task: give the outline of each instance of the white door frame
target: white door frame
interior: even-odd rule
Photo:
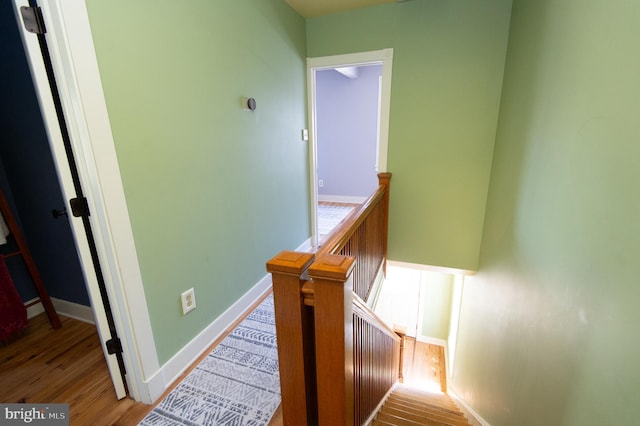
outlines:
[[[310,179],[311,222],[312,228],[311,243],[312,247],[318,247],[318,221],[317,214],[318,192],[317,165],[317,122],[316,99],[316,72],[323,70],[349,66],[360,66],[378,64],[382,64],[382,71],[380,105],[379,138],[377,152],[376,172],[387,172],[387,160],[392,71],[393,49],[388,48],[380,50],[322,57],[307,58],[307,78],[309,125]]]
[[[39,0],[47,30],[46,37],[82,187],[89,203],[90,220],[117,332],[122,343],[127,384],[130,396],[137,401],[152,403],[164,390],[164,379],[154,380],[159,367],[134,241],[96,58],[85,0]],[[76,197],[42,57],[36,36],[25,31],[19,12],[20,6],[28,6],[27,0],[13,0],[18,22],[43,116],[63,193],[66,199]],[[118,398],[126,396],[115,356],[106,354],[105,342],[110,336],[87,241],[81,219],[73,217],[70,221],[84,273],[97,327]]]

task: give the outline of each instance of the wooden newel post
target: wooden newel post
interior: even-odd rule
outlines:
[[[285,426],[311,425],[315,423],[317,411],[316,404],[313,331],[313,315],[309,308],[304,305],[301,290],[304,280],[300,277],[313,261],[314,254],[284,251],[267,262],[267,270],[272,276],[276,330],[277,333],[283,420]]]
[[[389,205],[390,189],[390,182],[392,174],[387,172],[378,173],[379,185],[385,186],[385,192],[383,200],[383,224],[382,222],[383,230],[383,253],[384,257],[383,268],[383,272],[386,276],[387,253],[388,243],[388,229],[389,211],[390,203]]]
[[[353,284],[351,273],[355,264],[355,257],[335,255],[324,255],[312,264],[309,270],[309,276],[313,279],[315,291],[314,295],[316,352],[316,368],[318,403],[318,425],[323,426],[345,425],[352,426],[354,421],[353,314],[352,304]]]

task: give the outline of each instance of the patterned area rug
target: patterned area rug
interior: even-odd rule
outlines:
[[[332,205],[323,204],[319,203],[317,207],[318,217],[318,233],[321,235],[327,235],[343,220],[353,211],[354,207],[350,205],[344,205],[344,206],[332,204]]]
[[[145,417],[139,425],[145,426],[170,425],[202,425],[255,426],[268,424],[281,401],[273,303],[273,299],[270,295],[217,346],[213,350],[164,400]]]

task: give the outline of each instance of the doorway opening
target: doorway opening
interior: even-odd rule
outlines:
[[[312,227],[311,243],[314,248],[321,245],[328,232],[356,206],[365,201],[377,187],[377,173],[386,171],[389,111],[391,84],[392,49],[307,59],[309,104],[311,196]]]
[[[448,379],[452,375],[454,364],[455,345],[457,337],[459,310],[464,276],[448,270],[444,272],[439,268],[389,261],[386,276],[373,303],[374,311],[392,327],[405,333],[404,379],[405,383],[425,390],[446,392]]]

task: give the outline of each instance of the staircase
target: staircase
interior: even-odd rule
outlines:
[[[398,383],[370,425],[375,426],[418,426],[422,425],[435,426],[470,426],[469,422],[449,396],[442,393],[431,393],[418,390]]]

